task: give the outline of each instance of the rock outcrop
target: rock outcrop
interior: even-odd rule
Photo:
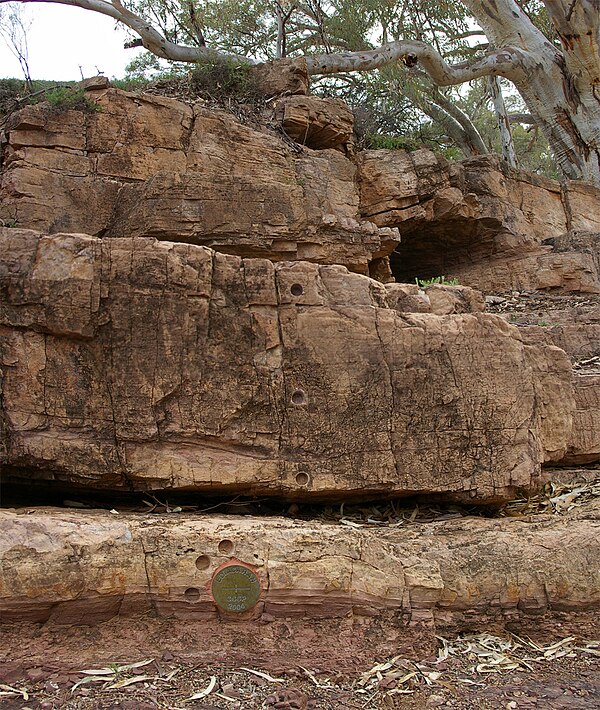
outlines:
[[[458,277],[461,283],[484,290],[547,289],[600,293],[600,191],[582,183],[561,183],[506,168],[490,156],[452,163],[428,150],[406,151],[374,150],[348,157],[339,150],[352,141],[352,113],[339,101],[302,95],[302,86],[293,84],[292,94],[276,101],[269,126],[241,121],[229,113],[209,108],[200,100],[193,107],[179,100],[146,94],[132,94],[90,83],[87,95],[98,105],[99,111],[53,111],[44,105],[29,106],[12,115],[7,123],[0,181],[0,220],[49,233],[79,232],[107,238],[137,236],[202,245],[240,256],[346,265],[350,270],[387,280],[389,272],[383,262],[392,254],[396,281],[447,275]]]
[[[299,144],[315,149],[320,149],[344,147],[350,142],[353,136],[354,122],[352,111],[343,101],[332,99],[321,99],[316,97],[302,96],[291,96],[278,101],[276,109],[276,115],[285,133]]]
[[[424,622],[439,631],[515,620],[528,615],[540,615],[548,611],[578,611],[600,605],[600,571],[589,562],[600,557],[600,508],[597,501],[561,520],[546,515],[536,518],[492,520],[470,518],[411,525],[405,528],[357,528],[314,522],[299,523],[281,518],[153,516],[98,511],[76,512],[46,509],[0,512],[0,615],[4,620],[67,623],[93,623],[116,616],[151,611],[188,620],[230,619],[261,621],[302,616],[308,625],[312,619],[366,617],[372,625],[379,614],[394,612],[387,625],[392,629]],[[219,612],[210,593],[212,577],[222,562],[239,559],[254,569],[263,586],[257,605],[242,614]],[[219,639],[211,639],[211,646],[219,647]]]
[[[399,241],[397,230],[378,227],[360,216],[355,165],[336,150],[295,150],[276,133],[242,123],[227,112],[206,108],[202,101],[192,107],[175,99],[151,95],[136,95],[113,89],[92,89],[87,94],[100,107],[97,112],[68,111],[54,112],[44,105],[29,106],[9,118],[0,187],[0,219],[49,233],[78,232],[107,237],[151,236],[159,239],[199,244],[242,256],[261,256],[276,260],[306,260],[347,266],[352,270],[368,274],[368,261],[390,253]],[[311,145],[330,146],[348,140],[352,128],[350,111],[316,99],[292,96],[282,101],[283,129],[293,132],[300,121]],[[332,112],[340,115],[340,124],[331,125]]]
[[[379,150],[362,152],[360,159],[361,207],[363,217],[380,225],[400,229],[402,241],[394,257],[394,274],[399,281],[443,275],[457,276],[460,282],[485,291],[555,289],[571,292],[600,293],[600,190],[581,183],[571,182],[564,185],[554,181],[504,167],[493,157],[476,158],[452,164],[426,149],[412,152]]]
[[[543,344],[556,346],[565,351],[570,358],[573,366],[573,388],[576,405],[573,415],[573,426],[567,451],[560,463],[568,465],[576,465],[600,461],[600,296],[587,294],[572,296],[538,293],[512,293],[504,297],[488,296],[489,307],[504,315],[509,321],[517,325],[523,341],[531,345]]]
[[[0,269],[5,470],[8,477],[48,479],[70,485],[128,490],[171,489],[284,496],[291,499],[440,494],[473,502],[498,502],[512,496],[516,488],[534,488],[543,462],[560,460],[568,445],[575,408],[569,359],[558,347],[524,345],[517,330],[501,318],[477,312],[482,305],[467,288],[454,300],[442,296],[448,289],[435,287],[423,295],[433,312],[398,312],[398,286],[384,285],[339,266],[272,262],[218,254],[203,247],[144,239],[99,239],[83,235],[45,235],[25,230],[1,230]]]
[[[150,496],[188,498],[261,496],[291,516],[300,503],[360,501],[418,495],[439,502],[497,505],[549,481],[549,467],[600,461],[600,191],[581,184],[556,182],[506,169],[489,157],[452,164],[428,151],[353,151],[351,112],[338,102],[306,96],[308,74],[295,60],[263,74],[269,125],[168,97],[122,93],[96,78],[82,86],[100,110],[55,112],[45,105],[29,106],[11,115],[0,138],[0,454],[2,485],[19,507],[0,511],[0,622],[93,623],[146,612],[196,622],[206,659],[234,658],[239,634],[256,641],[256,656],[269,664],[283,644],[290,659],[322,654],[330,667],[410,647],[421,632],[431,645],[436,631],[491,627],[559,611],[580,612],[600,606],[599,545],[600,502],[591,499],[562,516],[439,519],[425,524],[335,524],[278,517],[133,514],[130,503]],[[224,571],[252,579],[252,604],[242,613],[222,610],[212,585]],[[23,508],[22,491],[32,497],[73,498],[116,505],[112,511]],[[434,282],[440,275],[460,277],[461,287]],[[531,295],[544,289],[546,302]]]

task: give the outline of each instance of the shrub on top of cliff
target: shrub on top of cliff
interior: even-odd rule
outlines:
[[[45,95],[46,101],[50,108],[55,111],[79,110],[87,113],[91,113],[101,111],[100,106],[89,98],[83,89],[73,89],[69,87],[58,87],[49,91]]]
[[[380,149],[413,151],[423,147],[423,144],[419,144],[409,138],[398,136],[382,134],[374,134],[370,133],[365,136],[364,140],[365,146],[369,149]]]
[[[8,113],[14,109],[14,105],[23,94],[23,82],[16,79],[0,79],[0,116]]]
[[[67,90],[70,86],[74,86],[76,82],[65,82],[57,85],[55,81],[34,80],[30,87],[21,79],[0,79],[0,120],[4,119],[17,110],[27,105],[36,104],[44,100],[46,95],[56,89],[60,89]]]
[[[370,149],[404,150],[410,152],[423,148],[427,148],[438,154],[442,155],[449,160],[461,160],[463,156],[457,147],[449,145],[441,145],[434,140],[423,131],[420,134],[414,135],[409,134],[400,136],[396,135],[368,133],[362,138],[362,144],[365,148]]]
[[[200,95],[220,102],[225,101],[234,101],[238,103],[254,104],[260,102],[264,97],[256,78],[250,66],[243,64],[232,59],[227,58],[217,63],[202,62],[198,64],[190,75],[191,88]]]
[[[101,110],[100,106],[90,99],[83,89],[77,88],[76,82],[67,82],[60,84],[50,81],[32,81],[33,92],[22,80],[12,79],[0,79],[0,125],[6,123],[10,115],[25,106],[46,103],[47,109],[53,111],[78,110],[86,112],[96,112]]]

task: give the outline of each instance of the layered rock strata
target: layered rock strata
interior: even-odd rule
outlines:
[[[547,516],[492,520],[471,518],[410,525],[405,528],[349,528],[345,526],[274,518],[151,516],[102,511],[74,512],[52,509],[0,511],[0,614],[1,620],[91,624],[116,616],[148,612],[190,620],[269,621],[301,617],[307,622],[326,618],[367,617],[374,627],[378,615],[393,612],[387,623],[392,630],[421,622],[442,629],[480,627],[496,622],[501,624],[550,611],[579,611],[600,605],[600,574],[597,566],[589,563],[600,555],[600,507],[597,500],[563,518]],[[211,594],[211,578],[222,563],[237,559],[251,566],[263,586],[257,604],[241,614],[219,611]],[[211,649],[219,648],[219,639],[211,639]]]
[[[93,88],[86,94],[97,103],[98,112],[53,111],[45,104],[30,106],[11,116],[7,125],[0,188],[0,216],[4,222],[49,232],[78,232],[107,237],[149,236],[168,240],[200,244],[242,256],[261,256],[276,260],[307,260],[322,263],[339,263],[361,273],[368,273],[368,261],[389,254],[400,240],[397,230],[378,226],[360,216],[355,165],[337,150],[294,149],[279,135],[255,125],[245,125],[229,113],[207,108],[201,100],[192,107],[176,99]],[[283,128],[311,146],[328,147],[348,140],[352,132],[351,112],[341,104],[302,96],[286,98],[281,104]]]
[[[523,341],[533,345],[544,343],[560,347],[570,356],[573,366],[573,384],[576,407],[573,413],[573,426],[567,451],[561,463],[569,465],[583,464],[600,461],[600,296],[591,294],[571,296],[536,293],[517,293],[504,297],[488,296],[488,306],[503,314],[511,322],[517,324]]]
[[[565,184],[523,172],[508,169],[492,156],[450,163],[426,149],[412,152],[379,150],[360,153],[361,208],[363,216],[379,225],[399,228],[403,238],[394,258],[394,273],[399,281],[447,275],[456,277],[463,283],[485,291],[553,289],[565,292],[600,293],[600,190],[583,183],[569,182]]]
[[[315,499],[443,493],[454,499],[491,503],[511,498],[517,488],[535,488],[541,464],[562,459],[571,436],[575,404],[568,356],[556,347],[527,345],[503,318],[478,312],[482,302],[467,288],[450,300],[444,288],[432,288],[420,298],[434,312],[401,312],[399,285],[386,286],[341,267],[247,259],[216,253],[203,247],[144,239],[100,239],[83,235],[43,235],[28,230],[4,229],[0,231],[0,326],[4,479],[43,479],[63,485],[114,490],[171,489]]]
[[[80,232],[105,237],[140,236],[198,244],[240,256],[346,265],[350,270],[388,280],[387,258],[392,255],[396,280],[407,281],[444,275],[458,277],[461,283],[487,291],[537,289],[600,293],[600,190],[577,181],[566,184],[507,168],[490,156],[452,163],[426,149],[414,151],[369,150],[346,156],[342,149],[352,141],[352,113],[341,102],[302,95],[285,96],[273,102],[273,114],[245,123],[200,101],[192,106],[172,98],[122,92],[97,83],[89,83],[87,96],[100,108],[97,112],[54,111],[44,104],[29,106],[11,116],[5,129],[0,186],[0,219],[9,224],[53,233]]]

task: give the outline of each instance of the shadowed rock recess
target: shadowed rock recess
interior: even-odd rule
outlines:
[[[44,492],[72,500],[130,496],[260,497],[303,504],[388,499],[418,495],[442,503],[494,506],[539,491],[546,466],[590,465],[600,461],[600,192],[584,184],[562,184],[507,169],[491,158],[451,164],[429,151],[353,151],[351,113],[340,102],[299,95],[276,100],[264,122],[243,123],[224,111],[154,95],[127,94],[95,83],[87,95],[100,106],[99,112],[55,111],[41,103],[10,115],[1,138],[0,226],[0,459],[3,493],[29,490],[28,504],[45,506]],[[236,640],[229,627],[251,630],[279,619],[353,619],[364,651],[370,645],[368,628],[388,628],[377,649],[387,652],[417,633],[506,623],[549,612],[578,612],[600,604],[598,502],[592,500],[563,517],[468,518],[394,527],[356,527],[285,518],[140,514],[117,511],[22,507],[0,510],[0,621],[92,623],[143,612],[210,623],[210,653],[219,659]],[[210,584],[228,561],[254,573],[260,600],[242,613],[219,610]],[[461,286],[416,284],[415,278],[460,276]]]

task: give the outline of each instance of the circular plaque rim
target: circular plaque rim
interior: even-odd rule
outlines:
[[[219,609],[226,612],[238,614],[250,611],[254,608],[260,599],[262,591],[261,579],[255,569],[248,564],[235,560],[223,564],[214,572],[210,584],[211,597]],[[224,590],[215,587],[226,578],[228,569],[230,575],[236,574],[249,579],[249,584],[239,589],[235,586]],[[240,600],[232,604],[226,596],[228,592],[235,597],[236,593]]]

